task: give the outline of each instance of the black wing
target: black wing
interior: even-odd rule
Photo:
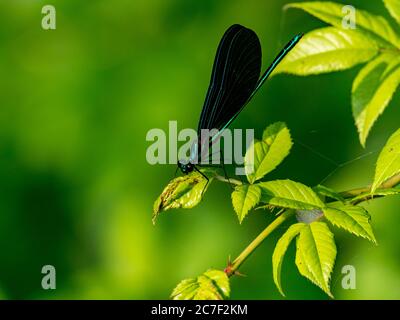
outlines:
[[[257,85],[261,70],[261,46],[258,38],[255,32],[240,25],[234,24],[227,30],[222,38],[218,47],[213,67],[210,83],[198,125],[198,132],[199,138],[201,129],[224,129],[239,113],[252,94]]]

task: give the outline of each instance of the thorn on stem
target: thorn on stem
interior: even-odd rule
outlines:
[[[247,275],[240,272],[236,270],[237,271],[234,271],[233,275],[234,275],[242,277],[247,277]]]

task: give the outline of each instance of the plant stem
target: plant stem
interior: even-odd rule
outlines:
[[[346,199],[351,198],[361,195],[361,194],[370,192],[371,188],[370,186],[366,186],[368,187],[354,189],[339,193]],[[380,189],[389,189],[395,187],[400,184],[400,174],[398,174],[389,179],[380,186]]]
[[[229,277],[233,275],[238,274],[238,269],[246,260],[259,246],[273,231],[285,221],[289,218],[294,215],[295,210],[287,210],[280,215],[261,232],[241,253],[232,263],[229,263],[225,270],[226,273]],[[342,196],[347,199],[355,197],[364,193],[368,193],[370,189],[369,185],[368,187],[349,190],[341,193]],[[389,189],[395,187],[400,184],[400,174],[398,174],[388,180],[380,186],[380,189]],[[356,202],[359,203],[371,199],[370,195],[366,195],[365,199],[360,199]]]
[[[235,185],[241,185],[244,184],[240,181],[235,179],[229,178],[229,179],[219,175],[216,175],[215,178],[216,179],[222,182],[229,183]]]
[[[234,275],[235,273],[241,265],[255,250],[274,230],[290,217],[294,215],[294,210],[289,210],[284,212],[280,215],[259,234],[248,246],[234,261],[234,262],[227,267],[225,271],[228,276]]]

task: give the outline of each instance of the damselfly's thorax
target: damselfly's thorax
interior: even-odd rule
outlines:
[[[178,168],[184,173],[189,173],[196,169],[195,165],[196,166],[209,166],[211,162],[211,164],[220,164],[220,147],[218,144],[216,145],[217,151],[213,150],[213,144],[219,141],[220,135],[220,131],[217,129],[208,130],[210,129],[202,129],[200,133],[198,138],[193,142],[190,148],[190,153],[187,158],[179,159],[178,164]]]
[[[191,172],[195,169],[194,167],[198,162],[198,145],[197,141],[192,144],[190,151],[190,155],[188,159],[179,159],[177,164],[182,173],[186,174]]]

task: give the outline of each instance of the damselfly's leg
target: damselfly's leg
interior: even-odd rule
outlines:
[[[200,166],[204,168],[220,168],[223,170],[225,179],[227,180],[229,185],[231,189],[234,189],[233,185],[231,183],[225,167],[224,160],[224,158],[222,158],[222,151],[220,151],[220,155],[222,160],[220,164],[201,164],[197,165]]]
[[[209,182],[209,178],[203,173],[195,166],[193,166],[195,170],[203,176],[206,180],[207,181],[205,186],[204,187],[202,191],[202,197],[207,187]]]
[[[234,188],[231,183],[229,179],[229,175],[228,177],[225,166],[225,159],[222,153],[222,150],[220,150],[220,156],[222,160],[222,167],[224,174],[225,178],[229,181],[228,182],[232,189],[234,189]]]

